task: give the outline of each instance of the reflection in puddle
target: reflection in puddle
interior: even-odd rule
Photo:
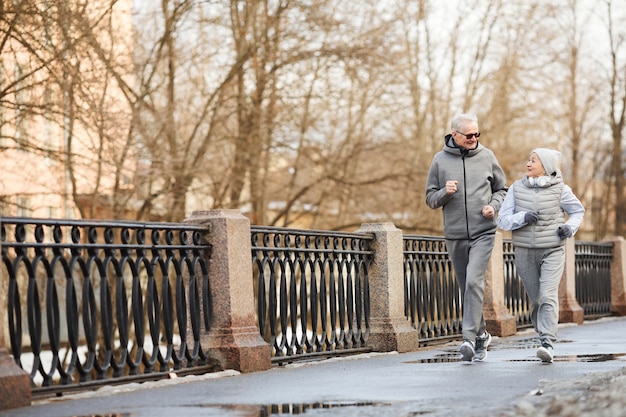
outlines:
[[[626,353],[620,353],[616,354],[594,354],[572,355],[557,355],[553,358],[555,362],[582,362],[593,363],[617,360],[622,357],[626,356]],[[443,354],[439,354],[433,357],[407,362],[405,363],[442,363],[461,362],[461,358],[459,354],[455,353],[447,353]],[[508,362],[530,362],[541,361],[537,358],[526,358],[522,359],[509,359]]]
[[[132,414],[124,413],[111,413],[109,414],[94,414],[78,416],[72,416],[75,417],[130,417],[131,415]]]
[[[341,407],[350,407],[371,406],[375,404],[371,402],[338,402],[336,403],[323,403],[301,404],[275,404],[263,406],[262,405],[259,417],[262,417],[279,414],[291,414],[289,415],[301,414],[310,409],[327,409]]]
[[[409,362],[410,363],[442,363],[461,362],[461,355],[457,353],[453,354],[440,354],[435,356],[435,357],[423,359],[417,361]]]
[[[605,362],[615,360],[617,360],[621,357],[626,355],[626,353],[621,353],[617,354],[596,354],[574,355],[556,355],[554,358],[554,362],[586,362],[590,363]],[[530,362],[541,361],[537,358],[533,358],[531,359],[517,359],[507,360],[510,362]]]
[[[277,415],[295,415],[304,414],[307,410],[322,409],[329,409],[343,407],[357,407],[368,406],[389,405],[370,402],[329,402],[323,403],[317,402],[315,403],[287,403],[283,404],[255,405],[209,405],[206,407],[217,407],[226,410],[234,410],[244,412],[248,411],[245,415],[257,417],[265,417]]]
[[[621,357],[626,355],[626,353],[620,353],[618,354],[606,354],[584,355],[574,355],[556,356],[556,361],[569,362],[605,362],[609,361],[616,360]]]

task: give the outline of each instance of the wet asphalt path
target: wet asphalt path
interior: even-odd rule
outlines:
[[[198,377],[185,377],[172,380],[103,388],[98,391],[39,401],[29,407],[0,412],[1,417],[71,417],[94,416],[136,417],[257,416],[303,414],[307,416],[477,416],[494,415],[526,398],[543,393],[543,387],[560,380],[565,388],[571,380],[588,375],[613,371],[626,367],[626,317],[587,321],[582,325],[562,325],[559,329],[559,340],[555,346],[555,362],[549,365],[541,363],[535,356],[537,345],[534,332],[529,330],[504,338],[494,337],[487,359],[481,363],[465,363],[458,360],[457,342],[410,353],[370,354],[274,368],[263,372],[244,374],[229,371]]]

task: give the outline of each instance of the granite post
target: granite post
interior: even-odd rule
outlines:
[[[27,406],[31,404],[31,388],[30,379],[28,373],[19,367],[10,354],[7,345],[6,347],[5,325],[8,321],[6,316],[8,309],[7,290],[9,287],[8,276],[4,267],[0,267],[0,410],[5,410]]]
[[[509,336],[515,334],[517,330],[516,318],[509,312],[505,305],[505,286],[503,256],[503,240],[501,232],[496,232],[493,251],[487,268],[485,281],[483,311],[487,329],[491,334],[502,337]]]
[[[234,369],[241,372],[251,372],[265,370],[271,368],[271,352],[269,344],[263,340],[256,324],[253,282],[250,221],[240,214],[238,210],[222,209],[193,212],[185,222],[206,226],[208,230],[206,240],[212,247],[209,270],[209,283],[212,308],[210,330],[201,337],[202,345],[208,347],[210,357],[217,360],[224,369]]]
[[[375,238],[372,249],[376,252],[369,270],[370,298],[370,332],[368,340],[368,345],[378,352],[387,352],[391,351],[406,352],[418,350],[419,346],[419,332],[413,328],[404,313],[403,232],[392,223],[372,223],[370,224],[363,224],[357,232],[374,234]]]
[[[584,311],[577,301],[576,296],[575,256],[575,240],[572,238],[567,238],[565,245],[565,265],[561,281],[559,285],[559,322],[564,323],[573,323],[582,324],[584,320]]]
[[[625,239],[620,236],[618,237],[611,237],[604,240],[613,243],[613,258],[611,264],[611,311],[620,316],[626,316],[626,248]]]

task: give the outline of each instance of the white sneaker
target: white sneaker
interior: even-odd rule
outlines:
[[[475,354],[475,352],[474,343],[470,341],[466,340],[467,341],[464,341],[460,348],[460,351],[462,356],[462,360],[464,361],[471,362]]]
[[[547,343],[542,343],[542,345],[537,351],[537,357],[539,357],[543,363],[552,363],[554,354],[553,353],[553,347]]]
[[[485,331],[482,336],[477,337],[475,347],[475,354],[473,358],[474,361],[483,361],[487,356],[487,349],[492,340],[492,336],[486,331]]]

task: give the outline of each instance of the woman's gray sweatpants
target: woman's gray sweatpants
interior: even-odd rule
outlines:
[[[547,343],[552,346],[556,338],[559,315],[559,285],[564,268],[565,258],[565,250],[563,245],[555,248],[515,248],[515,262],[516,266],[532,305],[531,319],[535,329],[539,336],[542,343]]]
[[[446,240],[447,250],[453,266],[460,289],[462,297],[463,314],[462,327],[463,339],[471,341],[475,343],[477,335],[482,335],[485,330],[485,322],[483,314],[484,287],[486,271],[495,241],[495,234],[488,234],[472,240]]]

